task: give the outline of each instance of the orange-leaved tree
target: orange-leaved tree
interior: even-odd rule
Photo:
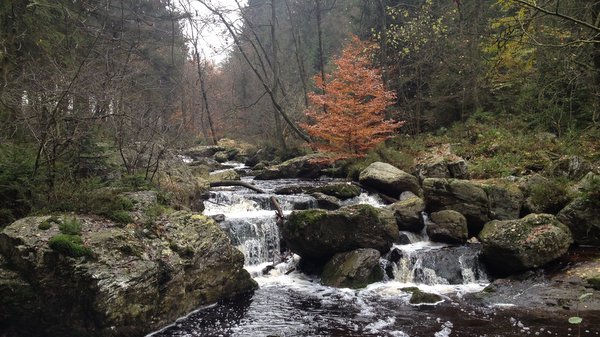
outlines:
[[[370,55],[374,45],[370,43],[362,41],[354,35],[350,42],[345,47],[340,57],[335,60],[336,68],[332,74],[328,74],[324,82],[319,75],[314,77],[316,87],[320,89],[321,93],[312,93],[308,95],[312,104],[305,112],[310,122],[301,126],[314,138],[311,146],[318,151],[328,154],[328,159],[324,160],[330,162],[341,159],[365,157],[367,151],[391,136],[404,122],[396,122],[385,119],[385,109],[394,103],[395,92],[385,90],[380,70],[372,66]]]

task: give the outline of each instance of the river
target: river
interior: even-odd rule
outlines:
[[[267,336],[336,336],[343,337],[366,336],[433,336],[437,337],[458,336],[600,336],[600,327],[592,322],[583,326],[581,330],[567,322],[568,316],[562,319],[501,303],[485,306],[474,304],[465,297],[483,290],[490,281],[479,259],[479,245],[452,246],[432,243],[422,234],[403,233],[408,244],[394,245],[395,254],[394,263],[385,262],[387,279],[359,290],[333,288],[320,285],[318,277],[303,274],[295,270],[298,256],[281,256],[279,234],[270,197],[276,196],[286,214],[295,209],[313,208],[317,205],[313,198],[305,194],[288,195],[275,195],[274,191],[278,188],[294,185],[314,185],[330,183],[331,179],[306,181],[291,179],[287,180],[253,181],[252,177],[243,177],[245,181],[252,183],[268,193],[259,194],[240,187],[228,187],[213,191],[209,200],[205,202],[207,215],[224,215],[221,226],[229,235],[234,245],[244,253],[247,269],[258,283],[260,287],[254,294],[222,302],[199,309],[162,330],[149,336],[155,337],[194,336],[218,337]],[[409,305],[410,293],[403,290],[408,287],[417,287],[424,291],[440,294],[444,300],[434,305]],[[383,203],[375,196],[363,194],[345,204],[366,203],[382,208]]]

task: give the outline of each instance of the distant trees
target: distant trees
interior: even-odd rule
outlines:
[[[335,59],[336,68],[331,75],[325,75],[324,81],[319,73],[315,78],[315,83],[320,93],[312,93],[308,95],[313,106],[306,110],[306,114],[311,122],[302,126],[313,138],[312,147],[317,150],[329,154],[329,161],[343,159],[364,157],[367,151],[393,135],[395,130],[404,123],[385,120],[385,109],[394,103],[395,93],[385,90],[380,70],[373,67],[370,59],[372,55],[374,45],[362,41],[353,36],[342,52],[341,56]]]
[[[1,39],[3,48],[0,54],[1,73],[0,86],[0,136],[5,146],[27,146],[35,149],[30,175],[43,178],[50,191],[57,180],[76,179],[89,171],[90,156],[97,156],[97,143],[102,142],[115,147],[121,155],[123,165],[129,173],[143,173],[149,178],[160,160],[165,147],[176,141],[177,132],[169,117],[176,109],[181,72],[187,53],[177,11],[170,1],[159,0],[141,1],[137,0],[97,1],[46,0],[26,1],[8,0],[0,5]]]

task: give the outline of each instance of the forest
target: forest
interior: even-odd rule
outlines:
[[[399,139],[447,129],[474,116],[486,116],[499,120],[520,120],[522,129],[549,133],[576,143],[581,134],[597,140],[600,51],[598,44],[599,4],[588,1],[547,1],[542,4],[525,1],[368,1],[302,0],[232,2],[226,6],[217,1],[35,1],[4,1],[1,10],[2,33],[0,112],[1,126],[2,192],[3,216],[15,219],[40,206],[39,195],[50,198],[56,184],[71,184],[93,175],[102,151],[118,151],[118,165],[129,175],[139,175],[150,182],[166,149],[178,149],[195,143],[216,144],[217,139],[228,138],[245,141],[288,157],[311,144],[308,129],[300,127],[312,119],[304,112],[316,104],[310,94],[324,92],[319,86],[336,67],[335,59],[354,37],[373,44],[368,65],[380,71],[386,89],[394,93],[393,102],[385,108],[385,118],[404,124],[390,135]],[[217,64],[205,56],[203,34],[217,30],[230,45],[224,60]]]
[[[567,322],[578,325],[599,313],[600,251],[600,231],[598,199],[600,195],[600,0],[3,0],[0,5],[0,291],[2,307],[20,307],[14,311],[0,309],[0,336],[39,336],[37,328],[56,329],[60,335],[112,336],[109,326],[117,326],[118,336],[149,334],[202,305],[220,300],[226,294],[240,295],[264,283],[248,269],[248,261],[276,263],[271,251],[288,249],[306,262],[294,268],[323,278],[338,271],[327,267],[339,254],[355,249],[376,249],[375,256],[397,264],[414,252],[402,251],[395,262],[390,257],[404,232],[423,233],[452,245],[480,244],[491,276],[489,280],[472,267],[477,282],[491,286],[494,278],[534,269],[558,258],[585,256],[591,274],[581,274],[583,285],[567,295],[584,297],[556,306],[578,311]],[[100,299],[71,306],[85,314],[65,330],[57,325],[55,313],[38,314],[29,295],[63,283],[68,294],[88,298],[99,294],[77,277],[82,261],[100,265],[97,275],[121,273],[136,280],[114,307],[102,306],[119,291],[113,283]],[[301,241],[296,229],[316,221],[383,222],[378,209],[392,210],[402,235],[381,231],[384,243],[374,247],[355,242],[325,252]],[[244,202],[277,212],[277,241],[246,248],[236,223],[224,225],[240,206],[225,208],[222,203],[241,202],[227,193],[231,187],[258,194]],[[512,263],[508,252],[490,244],[492,227],[503,221],[519,221],[520,228],[550,225],[530,235],[552,232],[539,259],[528,256]],[[12,260],[19,249],[12,246],[41,235],[55,254]],[[138,270],[102,260],[108,251],[140,259]],[[435,231],[435,223],[465,223],[459,237]],[[382,201],[372,210],[345,201],[365,194]],[[152,259],[152,295],[136,284]],[[390,185],[370,176],[380,170],[400,179]],[[262,181],[301,179],[293,186],[272,186]],[[579,303],[594,298],[587,316],[579,315]],[[48,289],[48,302],[60,306],[67,302]],[[44,318],[27,328],[25,311]],[[317,330],[289,335],[329,335],[333,330]],[[368,324],[355,335],[348,329],[343,336],[368,336]],[[18,233],[16,223],[43,233]],[[216,253],[226,251],[217,262],[202,264],[203,259],[215,259]],[[332,193],[322,176],[339,184]],[[311,198],[303,207],[291,195]],[[184,264],[195,271],[193,277],[178,269]],[[407,287],[413,297],[430,294]],[[59,266],[49,275],[42,263]],[[453,328],[442,324],[426,334]],[[334,213],[317,213],[312,204]],[[314,231],[304,236],[320,243]],[[210,249],[194,240],[215,243]],[[194,302],[181,294],[193,292]],[[590,251],[570,253],[580,246]],[[263,217],[253,226],[265,226]],[[36,266],[20,267],[27,260]]]

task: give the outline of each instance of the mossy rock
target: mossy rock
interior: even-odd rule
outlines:
[[[398,228],[403,231],[408,231],[418,233],[422,231],[424,224],[421,214],[425,209],[425,204],[422,198],[415,196],[414,197],[399,201],[387,207],[392,210],[394,214]]]
[[[361,189],[354,185],[347,183],[341,183],[339,184],[330,184],[323,186],[315,188],[313,192],[318,192],[343,200],[350,199],[359,196],[361,193]]]
[[[501,221],[495,220],[486,224],[478,237],[482,244],[482,256],[487,263],[489,269],[500,274],[512,274],[529,269],[539,267],[565,254],[573,241],[569,228],[557,220],[552,214],[531,214],[522,219]]]
[[[322,284],[335,287],[344,288],[351,288],[356,289],[363,288],[372,283],[382,281],[384,277],[384,273],[379,263],[380,253],[374,249],[359,249],[349,252],[336,254],[324,267],[321,279]]]
[[[429,305],[438,303],[444,300],[443,299],[440,295],[424,292],[418,289],[417,289],[413,291],[412,290],[412,295],[409,301],[410,304],[417,305]]]
[[[392,243],[398,240],[399,236],[395,220],[391,211],[384,209],[377,209],[369,205],[356,205],[341,208],[335,211],[329,211],[317,209],[293,212],[282,226],[281,234],[290,249],[304,258],[314,259],[325,262],[331,258],[334,254],[362,248],[373,248],[385,254],[391,247]]]

